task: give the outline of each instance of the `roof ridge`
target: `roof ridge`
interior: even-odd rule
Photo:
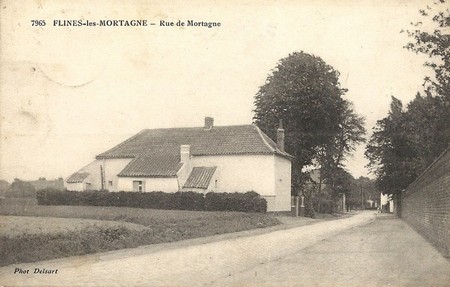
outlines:
[[[262,134],[262,132],[260,128],[256,125],[252,124],[255,128],[263,142],[267,147],[269,147],[270,150],[275,153],[276,151],[267,141]]]
[[[274,142],[275,144],[275,148],[270,145],[267,141],[263,135],[263,131],[256,125],[252,124],[256,129],[257,130],[259,135],[263,141],[265,145],[269,147],[269,148],[274,154],[278,154],[284,156],[286,156],[290,158],[293,158],[293,156],[284,151],[279,150],[277,146],[276,147],[276,142]],[[268,135],[264,134],[266,137],[270,139],[270,138]]]
[[[179,157],[180,149],[179,145],[186,144],[191,145],[191,153],[194,155],[216,155],[239,154],[277,154],[282,156],[291,157],[290,155],[277,149],[275,142],[271,139],[255,124],[245,124],[247,125],[224,126],[215,127],[210,130],[206,130],[202,127],[180,128],[145,129],[132,137],[110,149],[98,155],[96,159],[111,158],[143,158],[148,156],[153,157],[156,155],[175,155]]]
[[[184,129],[204,129],[204,127],[202,126],[197,126],[193,127],[174,127],[160,128],[156,128],[144,129],[143,131],[163,130],[167,130]],[[235,127],[239,127],[254,126],[254,124],[240,124],[236,125],[229,125],[217,126],[213,126],[212,129],[216,128]]]
[[[132,140],[140,135],[146,131],[146,129],[144,129],[142,130],[138,133],[122,142],[108,150],[96,156],[96,159],[98,159],[98,157],[102,154],[108,153],[109,152],[114,149],[119,147]],[[133,158],[135,157],[134,155]]]

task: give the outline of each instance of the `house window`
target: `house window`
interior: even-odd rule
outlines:
[[[91,188],[91,183],[90,182],[86,182],[86,190],[90,190]]]
[[[133,191],[138,192],[144,192],[145,190],[145,186],[143,181],[133,181]]]
[[[213,188],[217,189],[218,187],[218,180],[215,180],[215,184],[214,185],[215,187]]]
[[[113,181],[109,181],[108,184],[109,182],[109,186],[113,186]]]

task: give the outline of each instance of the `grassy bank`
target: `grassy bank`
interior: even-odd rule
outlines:
[[[31,262],[68,256],[93,253],[124,248],[131,248],[143,245],[168,242],[240,231],[277,225],[279,221],[273,216],[269,214],[226,212],[209,212],[170,210],[158,210],[116,207],[68,206],[25,206],[3,205],[0,208],[0,215],[10,215],[2,217],[1,222],[10,222],[1,225],[0,234],[0,265],[24,262]],[[82,219],[88,219],[84,224]],[[92,219],[97,220],[93,225]],[[121,224],[114,226],[114,222]],[[28,216],[22,218],[15,216]]]
[[[122,222],[92,220],[84,219],[31,217],[17,216],[0,216],[0,229],[1,233],[0,238],[0,266],[16,263],[31,262],[56,258],[75,255],[79,255],[124,248],[136,247],[140,245],[148,243],[152,237],[146,235],[151,233],[151,229],[140,225]]]

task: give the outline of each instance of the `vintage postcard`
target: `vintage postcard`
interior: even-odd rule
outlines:
[[[449,75],[423,63],[434,59],[424,52],[414,37],[423,29],[435,29],[429,16],[442,11],[442,35],[449,37],[445,21],[449,9],[445,1],[355,1],[351,0],[209,1],[109,0],[89,1],[49,0],[22,1],[0,0],[0,286],[448,286],[450,278],[448,251],[448,206],[443,187],[433,215],[429,215],[433,226],[412,224],[423,221],[415,210],[423,210],[407,187],[443,151],[446,137],[436,137],[432,155],[415,160],[402,175],[400,167],[389,171],[394,183],[383,191],[385,159],[380,147],[389,135],[385,123],[397,115],[404,115],[404,142],[430,147],[419,142],[421,128],[407,122],[414,110],[407,103],[424,98],[432,86],[434,99],[446,99],[438,75]],[[430,170],[445,187],[444,153]],[[448,115],[437,107],[429,110],[433,119]],[[435,125],[445,136],[447,125]],[[429,117],[423,117],[424,126],[431,126]]]

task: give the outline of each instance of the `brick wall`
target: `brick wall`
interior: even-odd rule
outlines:
[[[424,237],[430,241],[445,256],[450,257],[450,220],[449,216],[450,210],[450,149],[447,149],[433,164],[429,166],[419,178],[408,187],[402,196],[401,217]]]

